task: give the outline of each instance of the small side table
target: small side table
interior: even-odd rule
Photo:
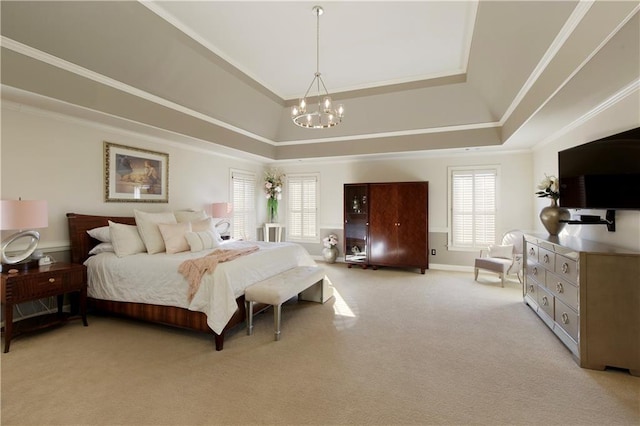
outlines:
[[[9,352],[11,339],[23,333],[63,323],[70,319],[75,312],[63,313],[63,296],[67,293],[79,293],[78,313],[83,322],[84,326],[88,326],[86,313],[87,309],[87,277],[86,268],[83,264],[61,263],[52,264],[10,274],[5,269],[1,274],[1,302],[4,307],[4,337],[5,341],[4,352]],[[41,315],[26,319],[13,323],[13,309],[15,304],[44,298],[57,295],[57,314]]]
[[[264,223],[264,241],[271,241],[270,229],[274,229],[274,238],[273,242],[281,242],[284,225],[276,223]]]

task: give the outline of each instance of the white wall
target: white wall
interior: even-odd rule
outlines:
[[[640,99],[638,90],[635,91],[609,108],[592,117],[583,123],[579,123],[570,130],[566,132],[541,143],[534,149],[533,162],[534,184],[530,189],[531,195],[535,191],[535,187],[545,174],[558,175],[557,153],[562,150],[640,126]],[[571,235],[586,239],[610,244],[635,251],[640,251],[640,211],[632,211],[618,210],[616,214],[616,232],[608,232],[605,225],[567,225],[562,232]],[[548,199],[537,199],[533,207],[532,213],[536,218],[543,206],[550,204]],[[572,215],[587,214],[599,215],[604,218],[605,210],[585,210],[571,210]],[[533,221],[538,232],[546,232],[538,219]]]
[[[174,143],[102,126],[40,110],[2,103],[2,116],[1,199],[40,199],[48,201],[49,217],[49,228],[39,230],[41,234],[40,249],[68,246],[67,212],[88,214],[133,216],[133,209],[148,211],[165,211],[189,208],[201,209],[212,202],[224,202],[229,200],[230,186],[230,168],[253,171],[260,180],[264,169],[261,163],[235,159],[217,154],[202,148],[192,147],[185,149]],[[169,153],[169,203],[104,203],[103,141]],[[3,231],[3,237],[9,235],[11,231]]]

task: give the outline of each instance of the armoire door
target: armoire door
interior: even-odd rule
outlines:
[[[396,185],[395,183],[381,183],[379,184],[370,184],[369,190],[370,196],[369,234],[370,238],[369,242],[370,250],[369,262],[372,264],[389,265],[396,264],[398,256],[397,210],[398,203]]]
[[[428,200],[428,184],[425,182],[416,182],[414,183],[402,183],[397,186],[397,236],[398,242],[397,257],[397,261],[399,265],[426,267],[428,260],[428,228],[427,224]]]

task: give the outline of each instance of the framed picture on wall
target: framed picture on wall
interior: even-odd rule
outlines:
[[[168,154],[111,143],[104,141],[104,168],[105,202],[147,202],[168,203],[168,178],[169,158]]]

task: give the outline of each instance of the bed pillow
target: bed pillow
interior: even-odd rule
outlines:
[[[177,223],[175,216],[172,212],[156,213],[150,213],[134,210],[137,228],[148,253],[153,254],[165,251],[165,244],[158,226],[158,223],[164,223],[173,224]]]
[[[136,225],[129,225],[117,223],[109,221],[109,226],[112,243],[115,252],[118,257],[122,257],[138,253],[142,253],[146,251],[145,246],[140,236]]]
[[[94,255],[105,252],[115,252],[114,248],[112,243],[108,242],[104,242],[98,244],[90,250],[88,254],[90,255]]]
[[[191,222],[193,232],[208,231],[212,231],[215,235],[216,240],[220,243],[223,241],[221,236],[217,228],[215,219],[209,217],[209,218],[199,221]]]
[[[189,250],[190,247],[185,237],[186,232],[191,232],[191,222],[182,222],[184,223],[170,224],[158,224],[159,229],[163,238],[167,253],[170,254],[177,253]]]
[[[86,231],[91,237],[103,243],[107,243],[111,242],[110,231],[110,230],[109,226],[104,226],[102,227],[94,228]]]
[[[174,215],[178,223],[198,221],[206,219],[208,216],[204,210],[196,211],[190,211],[184,210],[186,211],[174,211]]]
[[[514,245],[490,245],[488,249],[488,253],[489,257],[499,258],[512,259],[513,255]]]
[[[218,239],[219,235],[213,230],[205,230],[207,231],[192,232],[188,232],[184,235],[189,245],[191,252],[196,252],[204,250],[218,247],[220,243]]]

